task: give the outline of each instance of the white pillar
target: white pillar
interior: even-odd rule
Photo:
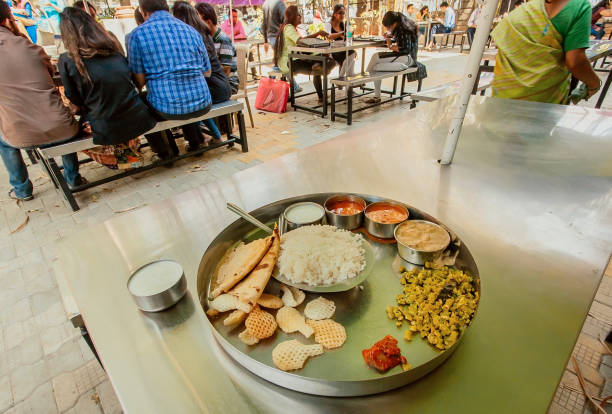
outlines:
[[[465,115],[480,66],[485,46],[488,39],[497,8],[499,0],[487,0],[477,22],[477,28],[463,76],[462,84],[459,93],[458,104],[454,115],[451,121],[441,158],[439,162],[444,165],[452,163],[453,158],[461,131]]]

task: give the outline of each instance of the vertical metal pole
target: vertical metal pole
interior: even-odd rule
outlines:
[[[465,115],[480,65],[485,46],[488,39],[499,0],[487,0],[477,23],[477,28],[464,73],[459,95],[457,107],[449,128],[441,159],[439,161],[441,165],[446,165],[452,162],[462,127]]]
[[[233,15],[232,11],[233,7],[233,0],[229,0],[229,18],[231,30],[231,37],[232,43],[235,43],[234,32]]]

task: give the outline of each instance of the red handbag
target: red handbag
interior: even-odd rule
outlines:
[[[260,110],[277,113],[283,113],[286,111],[287,103],[289,96],[289,83],[281,80],[266,77],[262,77],[259,81],[258,89],[255,102],[255,107]]]

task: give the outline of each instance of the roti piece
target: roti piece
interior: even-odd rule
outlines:
[[[274,316],[267,312],[260,309],[259,306],[255,306],[246,318],[245,325],[246,327],[252,335],[259,339],[264,339],[270,337],[276,332],[277,324]]]
[[[258,298],[257,304],[261,307],[272,309],[278,309],[283,307],[283,303],[281,299],[282,298],[277,297],[277,296],[265,293],[263,293],[259,299]]]
[[[307,325],[304,317],[299,311],[292,307],[287,307],[285,306],[278,311],[276,315],[276,321],[283,332],[288,333],[292,333],[298,331],[303,334],[307,338],[313,334],[313,328]]]
[[[319,355],[323,353],[323,346],[319,344],[306,345],[296,340],[283,341],[275,347],[272,352],[272,358],[275,365],[280,369],[286,371],[300,369],[302,368],[309,357]]]
[[[242,323],[246,318],[248,314],[245,312],[241,310],[235,310],[229,315],[224,319],[223,324],[225,326],[234,326]]]
[[[330,319],[333,315],[335,311],[336,307],[334,302],[325,298],[321,296],[318,298],[307,303],[304,310],[304,316],[309,319],[313,320],[317,320]]]
[[[272,244],[272,235],[263,239],[259,239],[246,244],[240,244],[224,258],[217,272],[217,285],[210,295],[215,298],[221,294],[228,291],[233,287],[257,266],[269,249]]]
[[[299,289],[294,287],[285,285],[281,285],[280,289],[283,291],[282,300],[284,305],[291,307],[296,307],[300,305],[304,301],[305,297],[305,293]]]
[[[243,330],[238,336],[240,340],[244,343],[249,346],[257,344],[260,340],[252,334],[248,329]]]
[[[340,324],[330,319],[327,319],[319,321],[309,320],[307,322],[314,330],[314,338],[316,342],[322,345],[327,349],[337,348],[343,345],[347,338],[345,328]]]
[[[251,306],[247,304],[242,302],[236,297],[232,295],[228,294],[222,294],[215,299],[209,302],[209,308],[220,312],[224,312],[236,309],[238,309],[246,313],[250,312],[252,308]]]
[[[249,275],[244,279],[229,292],[232,295],[237,297],[242,302],[251,306],[255,306],[258,300],[261,296],[271,276],[280,251],[280,238],[278,229],[275,225],[273,236],[271,236],[272,242],[271,246],[265,255]]]

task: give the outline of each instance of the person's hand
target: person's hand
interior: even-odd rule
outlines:
[[[318,36],[322,36],[322,37],[326,38],[330,35],[328,33],[323,30],[322,30],[316,33],[317,38]]]
[[[391,50],[395,52],[399,52],[399,49],[397,45],[392,45],[390,48]]]
[[[592,85],[587,88],[586,99],[587,100],[599,91],[601,87],[601,79],[597,85]]]

